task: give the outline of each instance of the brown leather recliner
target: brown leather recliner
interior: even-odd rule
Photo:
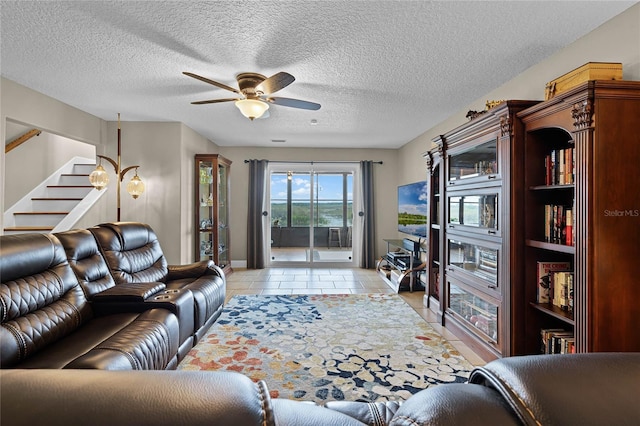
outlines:
[[[0,236],[0,274],[2,282],[0,286],[0,368],[89,368],[113,370],[172,369],[177,366],[177,356],[179,337],[179,325],[175,315],[164,309],[152,309],[139,313],[95,313],[68,262],[63,246],[55,236],[39,234],[22,234]]]
[[[43,424],[65,426],[70,424],[113,425],[168,425],[319,426],[364,426],[471,425],[475,426],[516,425],[637,425],[640,419],[640,405],[637,400],[640,389],[640,353],[596,353],[586,354],[525,356],[500,359],[473,370],[468,384],[439,384],[420,391],[402,403],[330,402],[323,407],[309,403],[283,399],[271,399],[265,382],[254,383],[247,377],[233,372],[185,371],[85,372],[52,370],[32,371],[0,371],[0,421],[3,426]]]
[[[226,290],[225,273],[211,261],[202,261],[186,265],[168,265],[157,236],[149,225],[135,222],[117,222],[102,224],[89,229],[96,239],[111,274],[117,285],[124,284],[152,282],[160,282],[165,284],[168,290],[189,289],[192,294],[195,308],[194,313],[195,343],[204,336],[207,330],[221,314],[224,305]]]
[[[75,229],[54,234],[61,242],[65,250],[67,259],[95,312],[141,312],[155,308],[163,308],[169,310],[177,316],[180,330],[178,361],[182,360],[194,344],[194,302],[190,289],[166,289],[166,284],[157,282],[121,284],[117,286],[112,276],[93,235],[88,229]]]

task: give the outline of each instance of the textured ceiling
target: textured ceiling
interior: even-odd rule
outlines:
[[[496,88],[631,6],[634,2],[588,1],[437,2],[421,1],[74,1],[57,2],[1,1],[1,69],[2,76],[111,122],[121,113],[123,121],[180,121],[220,146],[270,146],[398,148],[478,98]],[[322,107],[318,112],[271,105],[269,118],[252,122],[242,116],[232,103],[191,106],[190,101],[231,97],[235,94],[182,75],[186,70],[237,88],[235,77],[240,72],[256,72],[269,76],[283,70],[294,75],[297,80],[276,95],[320,103]],[[287,142],[275,144],[274,139]]]

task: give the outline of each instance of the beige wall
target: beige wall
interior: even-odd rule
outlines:
[[[600,27],[538,64],[528,69],[515,78],[462,109],[443,122],[427,131],[400,149],[399,160],[402,165],[400,183],[408,183],[416,179],[415,170],[424,165],[419,156],[432,146],[432,139],[466,122],[465,116],[468,110],[483,110],[487,100],[516,99],[544,100],[545,83],[588,62],[618,62],[623,63],[624,80],[640,80],[640,4],[637,4],[622,14],[605,23]]]

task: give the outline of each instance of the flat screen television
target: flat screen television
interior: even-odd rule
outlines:
[[[426,230],[428,201],[427,184],[426,180],[414,183],[398,186],[398,231],[411,235],[424,238],[427,235]]]

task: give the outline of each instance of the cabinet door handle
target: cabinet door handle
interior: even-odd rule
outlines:
[[[455,226],[450,224],[449,225],[448,227],[451,229],[455,228]]]
[[[488,179],[496,179],[497,177],[497,175],[490,175],[489,174]]]
[[[497,285],[488,285],[489,290],[490,289],[495,289],[493,290],[497,289]]]
[[[494,230],[489,230],[488,233],[492,235],[495,235],[496,233],[496,231]]]

